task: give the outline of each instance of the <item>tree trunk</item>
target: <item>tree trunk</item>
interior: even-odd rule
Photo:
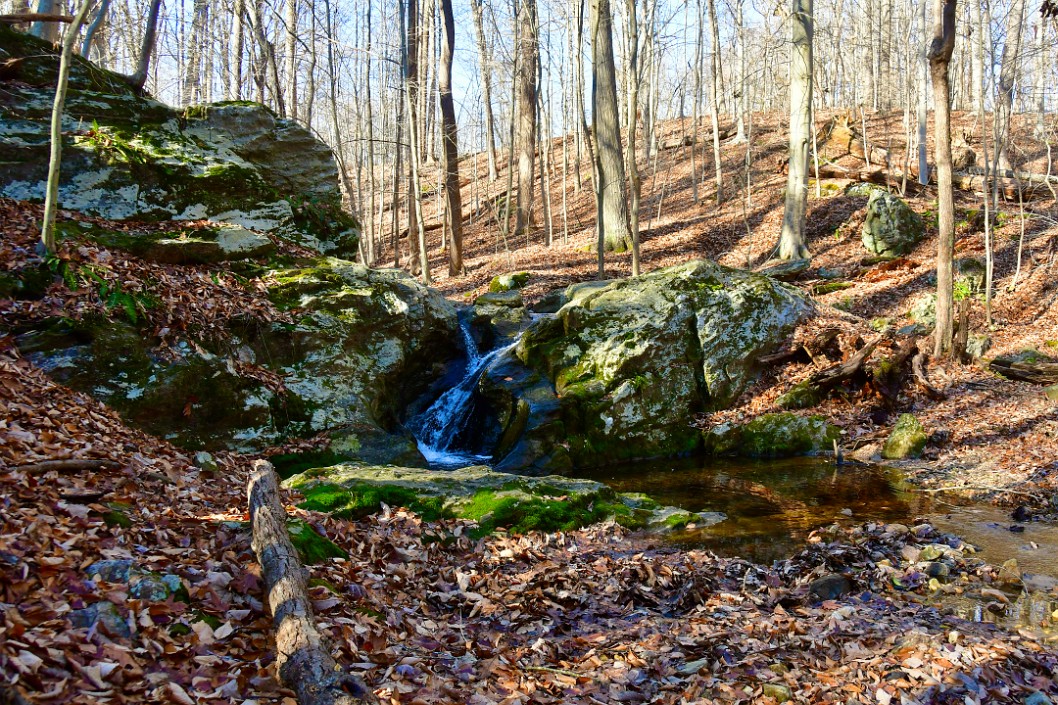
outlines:
[[[443,39],[440,70],[438,78],[440,107],[443,126],[442,134],[445,183],[445,192],[447,199],[448,231],[450,235],[449,260],[449,272],[452,277],[462,273],[464,268],[462,257],[463,238],[462,231],[462,204],[458,163],[458,141],[456,115],[451,86],[452,63],[455,47],[455,30],[452,0],[440,0],[442,19]]]
[[[641,186],[636,155],[636,131],[638,122],[636,116],[638,112],[640,83],[639,72],[639,39],[637,9],[637,0],[626,0],[628,43],[628,90],[627,123],[628,133],[626,149],[626,164],[628,173],[630,200],[629,214],[632,245],[632,276],[639,276],[640,272],[639,229],[639,215],[641,195]]]
[[[58,23],[40,20],[33,23],[30,30],[30,34],[40,38],[51,43],[55,43],[58,39],[59,33]],[[57,4],[56,0],[39,0],[37,6],[37,14],[44,15],[56,15]]]
[[[953,286],[954,216],[950,122],[950,101],[949,68],[955,41],[955,24],[957,0],[934,0],[934,34],[929,52],[929,58],[934,94],[935,118],[935,157],[938,187],[938,233],[936,321],[934,355],[938,357],[951,352],[953,333]]]
[[[593,109],[592,122],[596,153],[597,193],[602,205],[597,209],[603,218],[598,224],[598,244],[600,251],[625,252],[632,246],[628,223],[624,165],[622,152],[614,57],[612,43],[611,9],[609,0],[592,0]]]
[[[410,249],[413,254],[411,264],[413,272],[420,267],[424,285],[431,285],[428,256],[422,210],[422,196],[419,166],[419,126],[416,119],[415,106],[418,93],[416,78],[418,24],[417,19],[417,0],[407,0],[408,13],[407,28],[403,47],[405,91],[405,111],[407,118],[409,142],[409,222],[408,234]],[[417,237],[418,248],[411,244],[412,239]],[[403,0],[399,4],[404,7]]]
[[[227,97],[231,100],[242,100],[242,80],[244,37],[244,0],[234,0],[232,22],[232,41],[233,63],[229,76],[229,83],[227,87]]]
[[[720,142],[719,109],[721,74],[721,67],[718,23],[715,0],[708,0],[708,18],[712,44],[710,71],[711,76],[710,91],[710,115],[712,126],[712,135],[716,188],[716,200],[718,206],[723,200],[723,181]]]
[[[1010,132],[1010,121],[1013,104],[1013,95],[1017,76],[1025,9],[1025,0],[1014,0],[1008,16],[1007,33],[1002,54],[1001,68],[997,91],[994,137],[998,154],[996,165],[1000,173],[1013,169],[1009,154]]]
[[[489,180],[494,183],[498,177],[495,138],[495,127],[492,106],[492,86],[491,57],[489,53],[483,25],[483,17],[482,0],[470,0],[472,10],[482,83],[482,98],[485,122],[485,136],[489,175]]]
[[[90,59],[90,53],[96,33],[105,20],[110,6],[110,0],[102,0],[94,18],[88,27],[85,34],[80,52],[82,56]]]
[[[918,178],[920,184],[924,185],[929,183],[929,173],[927,139],[928,97],[928,65],[928,45],[926,41],[927,13],[927,0],[919,0],[920,5],[918,18],[923,39],[922,44],[923,48],[917,62],[919,79],[917,113],[917,128],[919,173]]]
[[[298,117],[297,88],[297,49],[298,9],[297,0],[286,0],[285,57],[285,72],[288,116],[295,121]]]
[[[518,162],[517,208],[514,235],[518,236],[527,230],[530,224],[535,182],[535,162],[537,119],[538,73],[539,50],[537,9],[536,0],[518,0],[519,10],[516,19],[520,39],[516,49],[518,56],[515,78],[517,85],[517,128],[515,136],[515,150]]]
[[[259,459],[255,464],[247,488],[249,514],[252,531],[252,548],[261,566],[265,599],[272,614],[276,646],[276,669],[280,681],[295,692],[299,705],[354,705],[377,702],[375,696],[359,678],[339,670],[316,627],[311,602],[307,591],[308,575],[288,534],[286,513],[280,499],[278,478],[271,464]]]
[[[792,40],[790,77],[789,167],[782,228],[779,241],[779,258],[788,260],[807,258],[809,254],[804,234],[807,204],[808,159],[811,136],[811,114],[813,87],[813,0],[792,0],[791,22],[792,28]]]
[[[153,55],[156,43],[157,29],[161,6],[161,0],[152,0],[141,46],[136,70],[129,78],[130,83],[136,91],[142,92],[147,81],[151,59]]]
[[[62,148],[62,120],[72,57],[78,34],[93,4],[92,0],[85,0],[74,17],[64,39],[61,51],[59,71],[56,81],[56,89],[51,117],[49,170],[46,190],[41,239],[42,246],[47,253],[54,254],[56,250],[55,223],[58,206],[58,196]]]

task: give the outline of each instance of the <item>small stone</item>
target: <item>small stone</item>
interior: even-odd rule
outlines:
[[[784,684],[776,683],[767,683],[763,685],[763,695],[771,698],[780,703],[786,702],[792,699],[792,692],[790,688]]]
[[[146,574],[144,575],[135,577],[130,584],[129,596],[135,599],[151,602],[164,602],[173,592],[163,577],[156,574]]]
[[[975,334],[968,336],[966,343],[966,355],[975,360],[984,357],[992,345],[992,340],[989,336],[982,334]]]
[[[926,233],[923,219],[898,197],[880,190],[876,190],[870,194],[861,234],[862,245],[872,254],[887,256],[896,256],[908,254]]]
[[[884,534],[891,536],[901,537],[909,534],[911,530],[905,525],[897,523],[893,523],[885,525],[884,530]]]
[[[502,292],[521,289],[528,283],[530,276],[530,272],[517,272],[498,275],[491,280],[489,288],[489,292]]]
[[[1047,386],[1043,391],[1046,398],[1052,401],[1058,401],[1058,385]]]
[[[941,562],[934,561],[925,563],[922,567],[922,569],[930,578],[939,578],[948,577],[950,574],[950,567],[946,564]]]
[[[927,523],[923,523],[912,528],[912,533],[918,538],[923,538],[931,534],[934,531],[933,526]]]
[[[86,575],[90,577],[99,576],[104,582],[119,583],[126,583],[129,581],[133,563],[131,559],[118,559],[114,560],[106,560],[96,562],[88,566],[85,570]]]
[[[218,464],[210,453],[203,451],[198,451],[193,455],[194,464],[203,471],[210,473],[216,473],[219,469]]]
[[[911,305],[908,311],[908,317],[914,322],[922,325],[928,328],[932,328],[936,322],[936,294],[931,292],[927,292],[918,295],[912,300]]]
[[[107,601],[103,601],[82,609],[71,612],[68,618],[72,627],[79,629],[89,629],[96,627],[112,638],[127,639],[131,637],[132,631],[127,621],[113,603]]]
[[[852,591],[852,586],[848,579],[839,574],[829,574],[812,581],[809,585],[809,594],[820,601],[836,600]]]
[[[1003,584],[1018,585],[1022,583],[1022,574],[1018,562],[1016,558],[1012,558],[1003,563],[998,574],[998,581]]]
[[[678,668],[678,672],[682,675],[693,675],[697,673],[708,664],[709,659],[703,658],[686,663]]]
[[[919,560],[926,562],[935,561],[940,558],[945,554],[944,547],[937,544],[931,544],[922,548],[919,554]]]

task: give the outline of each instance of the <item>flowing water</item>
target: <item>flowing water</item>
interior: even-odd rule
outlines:
[[[420,451],[433,468],[455,468],[469,465],[487,463],[491,456],[474,454],[458,448],[459,433],[466,427],[474,408],[473,399],[477,383],[490,363],[516,345],[517,339],[508,345],[483,354],[479,350],[466,322],[461,320],[461,330],[467,355],[466,372],[458,384],[442,393],[428,408],[409,422],[408,426],[416,439]]]
[[[977,557],[997,566],[1014,557],[1025,575],[1026,590],[1010,594],[1011,603],[1002,614],[989,613],[979,599],[945,596],[939,601],[969,619],[994,621],[1010,628],[1030,628],[1053,640],[1058,636],[1051,624],[1058,602],[1058,526],[1040,522],[1023,522],[1024,532],[1013,532],[1010,510],[918,492],[905,485],[898,471],[878,466],[851,465],[839,467],[824,459],[800,458],[770,461],[695,459],[643,462],[580,473],[623,492],[644,492],[659,502],[693,511],[722,511],[728,518],[712,526],[693,528],[673,534],[672,540],[681,545],[707,548],[718,554],[766,563],[796,554],[812,531],[836,522],[849,524],[873,521],[911,525],[926,520],[939,530],[958,535],[978,549]]]

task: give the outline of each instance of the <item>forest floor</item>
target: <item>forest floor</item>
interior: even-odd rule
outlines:
[[[984,360],[1029,350],[1058,357],[1058,200],[1042,188],[1031,201],[1003,200],[994,230],[995,274],[991,324],[986,322],[983,297],[973,297],[970,313],[970,333],[987,335],[992,343],[984,359],[971,364],[934,360],[929,370],[932,385],[945,395],[939,402],[908,388],[895,403],[869,395],[831,399],[805,413],[822,413],[843,428],[845,446],[868,458],[878,450],[899,412],[913,412],[932,434],[923,460],[900,463],[914,480],[933,487],[966,487],[966,493],[1010,503],[1031,501],[1058,509],[1058,402],[1048,399],[1037,385],[1005,380],[989,370]],[[702,256],[740,269],[761,267],[774,253],[782,221],[787,139],[782,115],[755,115],[748,144],[728,139],[721,145],[726,199],[717,207],[710,128],[703,122],[695,155],[689,147],[660,150],[656,160],[642,162],[641,253],[644,272]],[[842,195],[848,179],[821,179],[822,199],[810,188],[806,233],[814,267],[831,271],[849,288],[814,297],[820,302],[847,311],[859,320],[850,327],[868,340],[877,335],[869,323],[884,318],[896,329],[911,322],[907,315],[916,297],[935,290],[936,188],[913,189],[905,199],[926,220],[927,236],[910,254],[890,263],[870,265],[860,237],[867,198]],[[598,277],[589,165],[585,163],[581,193],[573,195],[573,138],[568,139],[568,235],[562,221],[562,140],[553,142],[551,185],[552,245],[547,246],[547,229],[540,223],[507,249],[491,211],[481,208],[464,233],[465,276],[449,277],[440,228],[428,232],[434,285],[459,303],[486,292],[492,276],[518,270],[532,273],[523,295],[530,303],[555,288]],[[700,419],[703,425],[776,411],[775,399],[818,369],[809,363],[772,369],[727,412]],[[981,196],[967,191],[956,191],[956,257],[985,258]],[[1021,172],[1055,172],[1047,145],[1034,136],[1034,117],[1022,116],[1013,126],[1012,152]],[[498,181],[489,184],[484,154],[462,159],[465,206],[504,195],[507,178],[502,154]],[[900,110],[866,116],[866,131],[874,154],[883,149],[902,161],[907,144]],[[971,148],[982,164],[981,130],[975,114],[954,113],[952,131],[958,145]],[[820,161],[863,170],[866,162],[843,146],[820,143]],[[660,143],[678,144],[691,133],[690,119],[665,123],[659,133]],[[631,253],[606,254],[606,278],[630,276]],[[437,197],[425,200],[425,222],[437,222]],[[808,291],[827,281],[808,275],[794,284]],[[746,197],[747,149],[751,149],[750,194]],[[378,262],[392,264],[392,248],[381,251]],[[821,111],[816,125],[842,115]],[[853,115],[852,126],[859,131],[863,124]],[[932,156],[932,122],[927,144]],[[988,134],[988,161],[994,161]],[[898,177],[890,188],[900,191]]]
[[[1038,690],[1055,697],[1058,648],[1045,637],[961,620],[944,601],[962,594],[996,606],[1015,598],[999,569],[978,562],[958,538],[939,535],[933,528],[873,525],[817,531],[798,555],[769,567],[669,547],[654,536],[632,535],[611,524],[563,534],[469,538],[465,521],[427,523],[398,508],[353,523],[298,509],[290,492],[288,510],[348,550],[351,556],[310,566],[317,619],[342,665],[361,675],[385,703],[599,703],[820,702],[1023,703]],[[215,472],[195,467],[188,453],[125,425],[117,415],[89,397],[55,384],[0,336],[0,703],[15,702],[15,690],[38,703],[294,703],[273,677],[274,654],[257,564],[250,550],[244,492],[252,457],[219,452]],[[893,410],[855,398],[831,400],[811,413],[826,413],[845,429],[849,446],[881,436],[898,411],[913,410],[934,433],[918,478],[932,484],[986,484],[1048,496],[1054,492],[1058,437],[1055,407],[1032,385],[1004,381],[978,365],[932,364],[931,379],[947,396],[933,403],[909,389]],[[781,216],[781,130],[755,125],[754,204],[747,236],[739,197],[716,211],[702,186],[702,206],[691,203],[688,160],[672,155],[664,217],[644,228],[643,255],[647,270],[702,255],[742,267],[767,260]],[[94,266],[129,292],[150,291],[160,303],[142,315],[164,345],[186,328],[206,331],[220,318],[250,311],[265,318],[280,315],[251,280],[226,275],[222,267],[158,265],[68,240],[61,256]],[[867,336],[872,317],[901,318],[913,293],[930,288],[931,238],[895,267],[863,268],[858,232],[864,201],[836,195],[810,204],[809,235],[817,266],[840,268],[853,287],[819,298],[831,304],[850,296],[851,329]],[[1055,308],[1053,201],[1031,202],[1021,280],[1011,293],[1019,221],[1011,216],[999,230],[993,353],[1039,348],[1058,338]],[[455,300],[481,293],[494,273],[533,271],[527,298],[595,275],[590,243],[590,196],[582,191],[577,207],[582,223],[566,244],[495,251],[496,229],[478,219],[466,238],[469,276],[437,282]],[[107,310],[93,290],[55,283],[40,302],[0,302],[0,318],[8,324],[58,313],[75,316]],[[6,268],[31,257],[40,207],[0,201],[0,259]],[[812,371],[808,364],[770,371],[730,414],[747,416],[768,410],[780,392]],[[130,562],[141,575],[176,576],[181,589],[157,601],[120,575],[91,578],[87,567],[100,561]],[[44,460],[85,457],[115,461],[112,467],[74,473],[31,466]],[[951,579],[939,590],[921,570],[928,551],[953,563]],[[85,612],[109,603],[115,608],[92,626],[78,626]],[[980,233],[962,232],[959,252],[981,253]],[[609,276],[627,275],[628,255],[608,256]],[[727,150],[733,169],[744,147],[730,144]],[[929,195],[911,201],[920,212],[932,208]],[[982,313],[974,310],[975,327],[984,330]]]

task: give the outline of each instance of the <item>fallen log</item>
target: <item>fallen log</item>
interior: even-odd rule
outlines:
[[[779,398],[776,403],[783,409],[801,409],[810,407],[820,403],[834,389],[860,372],[863,368],[867,359],[882,340],[882,335],[867,344],[845,362],[834,365],[814,374],[806,380],[797,384]]]
[[[1058,384],[1058,362],[1053,360],[1032,362],[1021,362],[1006,358],[996,358],[990,364],[990,369],[1009,379],[1043,385],[1049,385]]]
[[[95,459],[64,459],[60,460],[52,460],[12,467],[11,471],[22,472],[32,475],[39,475],[54,471],[63,472],[70,472],[120,469],[121,464],[111,460]]]
[[[278,478],[271,464],[263,460],[257,460],[247,486],[252,536],[252,548],[261,565],[267,603],[273,615],[276,646],[276,666],[281,683],[293,690],[300,705],[356,705],[362,703],[377,703],[375,696],[359,678],[340,670],[315,627],[311,604],[307,592],[308,575],[290,539],[286,525],[287,516],[280,500]]]

